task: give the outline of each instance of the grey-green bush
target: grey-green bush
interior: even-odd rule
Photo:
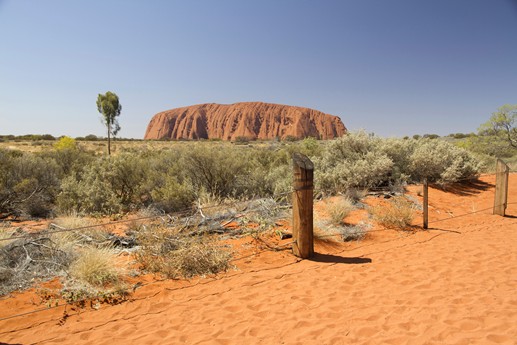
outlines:
[[[51,213],[59,187],[58,168],[55,162],[46,160],[40,157],[27,153],[12,152],[4,150],[0,150],[0,196],[0,212],[17,215],[26,215],[40,217],[44,217]]]
[[[476,177],[480,169],[480,163],[476,160],[472,154],[445,141],[424,139],[420,141],[410,158],[410,166],[412,179],[416,181],[421,181],[424,177],[433,182],[444,183],[452,183],[464,179],[472,178]]]

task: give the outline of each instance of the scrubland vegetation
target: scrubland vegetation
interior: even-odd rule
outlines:
[[[41,153],[34,153],[4,149],[0,150],[0,212],[5,215],[42,217],[67,214],[90,215],[111,215],[151,208],[165,212],[172,212],[190,207],[197,200],[207,195],[217,198],[245,199],[257,196],[276,196],[291,189],[291,154],[298,151],[309,156],[315,163],[316,189],[328,195],[346,192],[354,188],[365,189],[378,186],[393,186],[420,181],[426,176],[431,182],[448,183],[476,176],[483,168],[483,163],[469,151],[439,139],[384,139],[360,131],[329,142],[307,139],[296,142],[270,142],[236,145],[224,142],[171,142],[168,146],[158,150],[148,149],[144,147],[126,150],[110,157],[97,154],[64,137],[51,148]]]
[[[131,239],[139,250],[131,252],[140,271],[156,273],[171,278],[210,274],[229,269],[232,255],[213,235],[219,231],[208,222],[237,216],[239,210],[216,206],[253,199],[258,201],[242,208],[250,211],[247,221],[255,223],[254,232],[272,225],[277,202],[289,203],[292,180],[291,156],[295,151],[309,156],[315,164],[315,194],[319,196],[341,195],[326,210],[330,219],[328,227],[344,241],[359,240],[367,234],[370,224],[348,225],[345,219],[358,205],[369,189],[383,187],[399,192],[407,183],[420,183],[424,177],[433,183],[446,184],[473,178],[493,165],[496,156],[512,161],[515,153],[512,149],[493,150],[494,141],[481,136],[452,136],[445,140],[438,138],[383,138],[361,131],[327,142],[309,138],[301,141],[269,142],[238,141],[234,143],[217,141],[179,142],[142,142],[115,144],[111,157],[102,152],[104,143],[81,141],[66,137],[57,140],[41,139],[50,142],[40,153],[6,148],[0,150],[0,218],[5,220],[0,226],[0,239],[23,234],[6,225],[7,221],[19,218],[44,217],[52,218],[57,229],[88,227],[87,231],[75,231],[50,234],[43,232],[37,236],[0,242],[0,295],[30,284],[33,280],[59,275],[66,277],[61,294],[68,302],[101,296],[110,302],[123,300],[128,287],[124,274],[113,266],[114,255],[121,253],[120,239],[100,227],[96,228],[96,217],[120,218],[127,214],[164,214],[187,210],[206,210],[187,224],[151,224],[147,226],[135,225],[131,227]],[[414,208],[404,197],[395,197],[381,207],[373,207],[369,211],[377,223],[389,228],[407,228],[411,223]],[[325,239],[327,234],[315,234]]]

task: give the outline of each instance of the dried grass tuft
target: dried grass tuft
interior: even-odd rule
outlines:
[[[144,229],[137,234],[137,241],[141,247],[139,251],[135,253],[137,261],[141,264],[143,269],[149,271],[162,274],[171,278],[178,278],[182,277],[187,278],[199,275],[214,274],[219,272],[229,270],[230,264],[231,254],[215,241],[214,237],[205,235],[203,236],[190,234],[184,234],[173,228],[161,227]]]
[[[92,248],[87,248],[82,251],[76,261],[74,261],[70,267],[70,275],[79,281],[87,283],[93,286],[104,286],[118,283],[120,279],[121,274],[120,270],[113,265],[114,252],[110,247],[100,248],[90,247]]]
[[[353,203],[352,199],[348,197],[340,197],[340,198],[331,203],[327,203],[326,207],[331,219],[332,223],[335,225],[340,225],[344,223],[344,219],[356,208]]]
[[[413,220],[415,208],[414,205],[402,196],[398,196],[391,199],[387,204],[374,206],[370,210],[373,217],[378,223],[388,228],[401,229],[405,229],[409,228]]]

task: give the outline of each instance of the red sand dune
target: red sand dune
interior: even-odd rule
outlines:
[[[273,139],[277,138],[284,139],[289,136],[300,138],[313,137],[323,139],[332,139],[344,135],[347,131],[339,117],[323,113],[319,111],[306,108],[258,102],[244,102],[229,105],[215,104],[202,104],[168,110],[154,115],[147,128],[144,139],[213,139],[234,140],[240,137],[246,137],[250,139]]]
[[[238,269],[218,276],[192,280],[158,282],[142,287],[135,292],[134,301],[114,306],[102,305],[99,310],[67,311],[69,315],[63,319],[63,307],[0,322],[0,342],[32,344],[284,344],[517,344],[517,204],[510,204],[505,218],[492,215],[490,210],[443,221],[436,221],[492,207],[494,176],[489,176],[476,186],[464,186],[446,191],[430,188],[430,230],[411,232],[384,231],[374,232],[364,241],[349,243],[317,242],[315,259],[299,261],[287,251],[255,251],[252,238],[238,244],[247,250],[250,256],[235,262]],[[0,301],[0,317],[38,308],[30,301],[30,292]],[[509,202],[517,202],[517,175],[510,175]]]

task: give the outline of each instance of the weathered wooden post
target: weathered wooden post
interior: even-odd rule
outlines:
[[[314,166],[311,160],[307,157],[299,153],[293,153],[293,168],[294,178],[292,199],[293,209],[293,254],[303,259],[311,258],[314,254],[313,233],[313,174]]]
[[[493,213],[498,215],[505,216],[505,211],[507,206],[508,184],[509,172],[509,168],[507,164],[502,160],[498,159],[496,165],[496,180],[495,193]]]
[[[423,184],[423,227],[424,229],[428,229],[428,182],[427,178],[425,178]]]

